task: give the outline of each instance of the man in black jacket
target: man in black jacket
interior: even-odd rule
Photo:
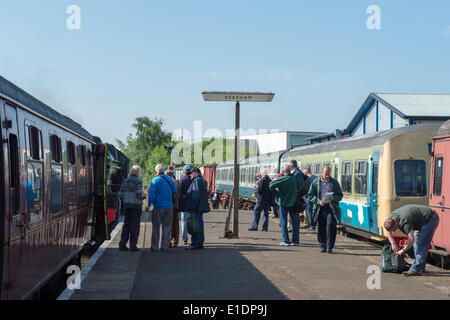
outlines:
[[[268,231],[269,213],[269,205],[272,201],[272,197],[273,197],[272,193],[269,188],[269,183],[270,185],[271,180],[268,175],[268,171],[265,169],[262,173],[264,177],[257,182],[256,195],[256,205],[254,209],[252,227],[247,230],[252,231],[257,231],[260,218],[261,212],[264,211],[264,215],[263,220],[262,227],[261,231]]]

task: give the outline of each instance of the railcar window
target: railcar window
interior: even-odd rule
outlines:
[[[327,166],[331,168],[331,162],[324,162],[323,165],[323,167]]]
[[[355,163],[355,194],[361,195],[365,195],[367,192],[367,168],[368,162],[364,160],[357,160]]]
[[[63,187],[62,174],[62,166],[60,165],[52,165],[51,182],[51,206],[52,214],[56,214],[62,212],[62,191]]]
[[[443,157],[437,157],[435,161],[434,174],[434,188],[433,193],[436,197],[441,195],[442,187],[443,166]]]
[[[33,126],[27,126],[28,149],[28,154],[29,158],[36,160],[39,160],[43,159],[42,137],[41,131],[35,127]]]
[[[338,182],[339,180],[339,163],[335,162],[334,167],[334,177]]]
[[[77,189],[76,178],[76,168],[74,167],[68,167],[67,176],[68,180],[67,184],[68,196],[68,209],[69,211],[75,209],[76,209],[76,198],[77,200],[76,193]]]
[[[372,175],[373,173],[372,180],[372,194],[377,194],[378,188],[378,162],[374,162],[373,164]]]
[[[322,169],[322,164],[320,163],[315,163],[314,166],[314,174],[316,175],[320,175],[322,172],[321,173]]]
[[[75,150],[75,144],[73,142],[69,141],[67,143],[67,150],[68,162],[73,165],[77,164],[76,163]]]
[[[342,164],[341,180],[342,188],[343,193],[352,193],[352,161],[344,161]]]
[[[425,161],[421,160],[397,160],[394,165],[395,167],[395,179],[396,195],[400,197],[422,197],[427,194],[426,179],[426,165]]]
[[[40,220],[43,218],[43,203],[42,192],[43,164],[39,162],[29,161],[27,167],[28,165],[28,178],[26,183],[28,206],[28,222],[32,223],[32,222]]]

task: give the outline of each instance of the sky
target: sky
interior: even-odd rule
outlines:
[[[316,131],[329,132],[345,128],[370,92],[450,93],[450,1],[390,0],[301,1],[297,0],[219,1],[85,0],[18,0],[12,1],[0,0],[0,74],[26,91],[81,124],[92,134],[114,143],[115,139],[125,140],[136,117],[164,118],[164,130],[171,131],[182,128],[194,135],[194,121],[202,121],[203,131],[214,128],[223,133],[234,127],[234,104],[226,102],[204,102],[200,93],[205,90],[268,91],[276,93],[272,103],[241,103],[241,125],[242,129]],[[65,23],[72,16],[66,12],[70,4],[80,7],[80,29],[70,30]],[[373,4],[380,8],[380,29],[368,29],[367,20],[373,15],[366,10]]]

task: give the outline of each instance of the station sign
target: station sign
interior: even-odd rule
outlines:
[[[231,101],[238,102],[236,101],[243,102],[272,102],[274,95],[274,93],[252,92],[243,92],[221,91],[203,91],[202,94],[204,101]]]

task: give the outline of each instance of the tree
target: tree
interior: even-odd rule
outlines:
[[[131,133],[127,136],[126,143],[116,139],[118,146],[131,160],[134,165],[141,166],[144,183],[148,184],[149,180],[154,176],[154,168],[156,164],[161,163],[166,165],[171,162],[168,152],[164,149],[164,145],[170,145],[172,142],[172,137],[171,133],[165,132],[162,128],[164,121],[163,119],[154,118],[153,120],[145,116],[136,118],[132,126],[136,130],[134,138]]]

